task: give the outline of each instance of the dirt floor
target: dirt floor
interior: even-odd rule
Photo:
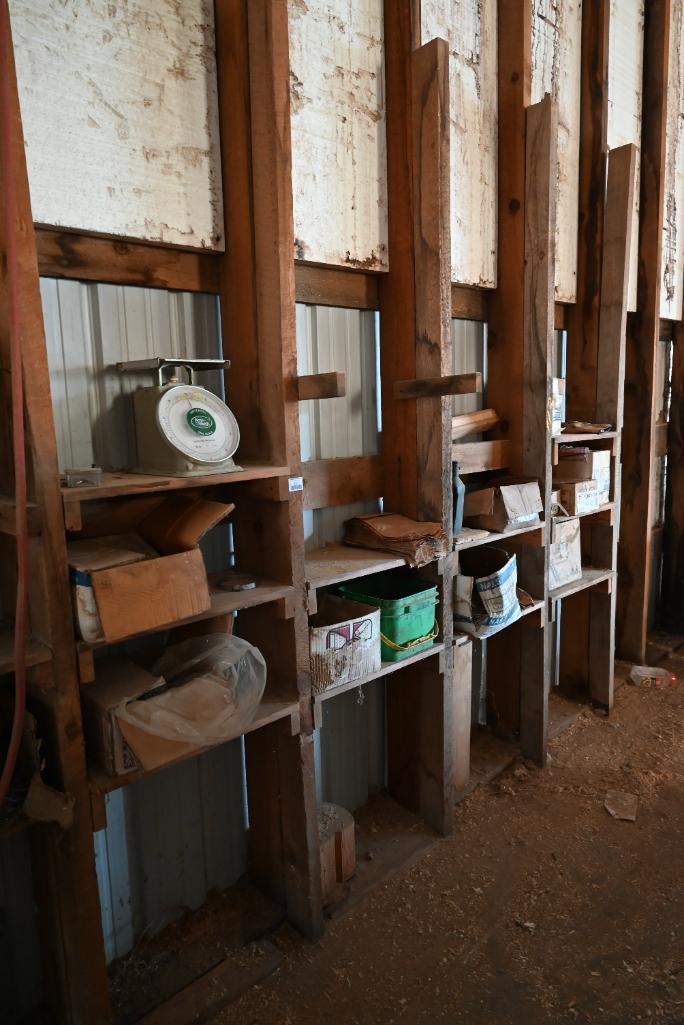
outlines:
[[[311,946],[285,925],[269,937],[284,957],[277,971],[213,1019],[214,1025],[423,1025],[445,1021],[452,1025],[549,1025],[589,1023],[628,1025],[636,1021],[684,1025],[684,657],[674,656],[670,664],[680,679],[666,690],[621,686],[610,720],[586,711],[550,745],[550,762],[543,772],[518,760],[494,781],[476,791],[458,806],[456,834],[417,853],[412,864],[328,923],[324,939]],[[636,822],[616,820],[603,808],[607,790],[627,791],[639,797]]]

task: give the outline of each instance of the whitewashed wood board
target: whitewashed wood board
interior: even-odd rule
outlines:
[[[531,6],[531,103],[540,102],[546,93],[550,93],[558,108],[557,213],[556,242],[556,300],[563,302],[575,302],[576,296],[577,250],[579,183],[581,19],[582,15],[582,0],[528,0]]]
[[[661,306],[660,317],[676,320],[682,320],[682,302],[684,286],[684,0],[671,0],[671,10],[666,135],[665,190],[664,199]]]
[[[372,270],[388,269],[387,239],[387,193],[383,25],[383,0],[288,0],[293,192],[295,232],[295,257],[307,261]]]
[[[607,141],[609,150],[631,143],[637,145],[636,172],[631,247],[630,274],[628,290],[628,310],[636,310],[639,222],[640,146],[641,139],[644,14],[644,0],[612,0],[610,10],[608,69],[608,96]]]
[[[452,281],[461,284],[495,288],[497,251],[497,7],[496,0],[423,0],[421,7],[421,32],[423,44],[438,36],[448,41],[450,57],[449,64],[451,138],[451,249]]]
[[[185,246],[224,249],[213,0],[10,0],[10,7],[34,221],[39,223]]]

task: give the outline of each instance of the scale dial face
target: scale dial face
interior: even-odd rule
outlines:
[[[205,389],[192,385],[179,384],[166,388],[159,400],[156,414],[158,427],[166,441],[185,457],[199,464],[215,465],[227,461],[235,452],[239,443],[239,427],[232,412],[221,399]]]

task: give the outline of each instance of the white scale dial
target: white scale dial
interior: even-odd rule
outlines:
[[[192,385],[179,385],[168,388],[161,397],[157,406],[157,423],[163,435],[171,446],[184,456],[196,463],[214,465],[227,461],[236,452],[239,442],[239,427],[234,415],[221,399],[205,389]]]

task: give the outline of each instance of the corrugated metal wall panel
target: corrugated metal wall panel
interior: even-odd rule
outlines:
[[[31,860],[28,834],[24,832],[10,836],[0,842],[0,1025],[13,1025],[41,1001],[40,951],[31,877]]]
[[[297,346],[299,375],[344,370],[347,384],[346,396],[337,399],[308,401],[300,404],[301,451],[304,460],[371,454],[379,452],[380,440],[377,316],[372,312],[297,304]],[[366,803],[370,793],[385,783],[385,748],[384,681],[379,682],[364,689],[364,702],[359,705],[357,692],[349,692],[325,702],[323,726],[315,738],[318,798],[337,802],[352,811]],[[344,521],[350,517],[375,511],[379,504],[371,502],[305,512],[305,536],[308,550],[342,539]]]

